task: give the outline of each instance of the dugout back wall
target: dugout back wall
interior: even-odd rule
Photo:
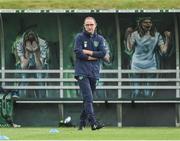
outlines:
[[[117,126],[139,126],[150,125],[175,126],[179,124],[179,99],[180,95],[179,88],[179,82],[180,78],[179,71],[179,39],[180,15],[178,11],[166,11],[168,10],[150,11],[135,10],[129,11],[118,11],[88,10],[84,11],[72,10],[61,10],[57,11],[41,10],[34,11],[18,10],[3,10],[0,15],[0,42],[1,48],[0,53],[1,79],[1,83],[4,88],[20,91],[20,97],[16,103],[15,116],[16,121],[20,122],[25,125],[34,125],[38,123],[41,125],[56,125],[59,120],[71,115],[76,124],[78,121],[78,115],[80,111],[81,95],[76,81],[74,78],[74,55],[73,51],[75,35],[83,30],[83,21],[86,16],[93,16],[97,22],[97,31],[105,37],[110,51],[111,61],[108,63],[102,61],[101,66],[101,78],[97,87],[97,91],[94,95],[95,103],[95,109],[99,118],[103,120],[110,125]],[[171,31],[171,44],[166,55],[157,57],[157,61],[159,65],[157,71],[142,70],[138,73],[152,73],[157,74],[157,79],[142,79],[136,80],[142,84],[133,88],[131,74],[135,73],[130,67],[131,59],[131,55],[126,52],[125,43],[125,30],[129,27],[135,28],[139,19],[143,17],[151,17],[156,27],[157,31],[163,35],[165,31]],[[30,30],[36,32],[40,38],[46,41],[48,47],[46,67],[42,70],[30,69],[23,70],[17,66],[19,60],[16,51],[16,41],[23,36],[24,33]],[[137,99],[132,99],[131,92],[136,89],[152,89],[154,92],[153,97],[148,98],[144,97],[140,97]],[[49,120],[40,122],[35,119],[40,118],[49,117]],[[166,120],[161,120],[156,114],[161,112]],[[42,116],[35,107],[45,110]],[[37,78],[37,73],[43,74],[43,77]],[[105,110],[107,110],[109,115],[113,115],[113,117],[107,116]],[[151,82],[150,86],[145,85],[146,82]],[[37,113],[38,118],[33,116],[34,112]],[[146,111],[150,111],[151,114],[145,115]],[[26,74],[26,78],[22,78],[22,74]],[[49,109],[52,113],[51,115],[47,114]],[[133,102],[138,103],[133,107]],[[141,118],[137,115],[144,115]],[[41,102],[42,106],[38,106]],[[71,106],[75,104],[79,106]],[[151,116],[154,118],[146,118]],[[26,116],[28,112],[28,118]]]

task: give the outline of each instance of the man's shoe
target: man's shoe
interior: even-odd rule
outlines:
[[[98,123],[91,126],[92,131],[93,130],[96,130],[100,129],[104,127],[104,124],[100,123]]]
[[[79,125],[78,130],[83,130],[83,128],[84,127],[80,126]]]
[[[86,127],[83,125],[79,125],[78,130],[84,130],[82,129]]]
[[[85,129],[86,123],[86,122],[82,120],[83,121],[80,121],[79,125],[78,130],[83,130],[84,127]]]

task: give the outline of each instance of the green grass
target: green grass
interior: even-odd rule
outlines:
[[[180,128],[176,128],[158,127],[144,127],[114,128],[107,127],[100,130],[95,131],[91,131],[90,128],[86,128],[86,129],[82,131],[78,131],[77,128],[55,128],[59,130],[59,133],[49,133],[50,128],[0,128],[0,135],[4,135],[8,137],[12,140],[180,140]]]
[[[3,9],[40,9],[38,8],[43,9],[143,9],[165,9],[180,8],[180,1],[178,0],[92,0],[88,1],[84,0],[0,0],[0,8]]]

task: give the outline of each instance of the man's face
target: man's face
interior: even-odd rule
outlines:
[[[152,26],[152,21],[148,19],[147,19],[143,21],[142,22],[142,26],[143,30],[148,31],[150,31]]]
[[[91,34],[94,34],[96,27],[96,23],[93,18],[87,18],[84,23],[84,27],[86,31],[87,32]]]

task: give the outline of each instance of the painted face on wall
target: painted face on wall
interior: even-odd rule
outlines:
[[[141,25],[143,30],[148,31],[150,31],[152,27],[152,21],[150,19],[146,19],[142,21]]]
[[[29,32],[28,33],[24,35],[24,48],[27,50],[25,51],[33,52],[37,51],[39,47],[38,44],[38,40],[35,33],[31,31]]]
[[[36,36],[34,32],[31,31],[29,32],[25,35],[24,39],[25,37],[24,41],[25,39],[25,42],[30,41],[32,43],[34,41],[38,42],[37,41]]]
[[[91,17],[89,17],[85,19],[84,24],[85,31],[89,33],[90,34],[94,34],[96,28],[96,24],[95,20]]]

